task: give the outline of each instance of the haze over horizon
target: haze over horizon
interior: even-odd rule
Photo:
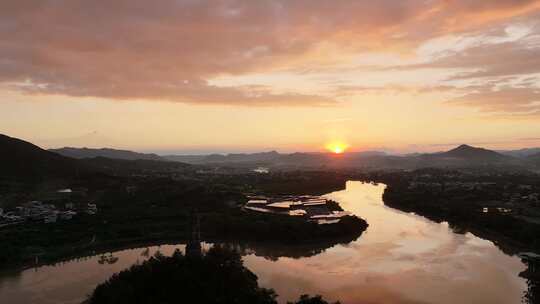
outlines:
[[[278,151],[282,152],[323,151],[329,144],[340,142],[350,151],[380,150],[397,153],[442,151],[464,143],[496,150],[540,147],[540,1],[529,0],[465,1],[379,1],[376,5],[363,1],[163,1],[158,5],[143,1],[22,1],[0,2],[0,133],[30,141],[48,149],[68,146],[97,148],[106,147],[147,152],[193,153]]]

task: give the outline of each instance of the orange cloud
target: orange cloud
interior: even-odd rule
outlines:
[[[503,113],[504,116],[521,117],[538,117],[540,114],[540,88],[518,87],[505,87],[497,89],[486,87],[448,101],[451,104],[466,106],[471,106],[477,108],[483,112],[499,114]]]
[[[93,96],[117,99],[154,99],[193,103],[248,105],[335,105],[338,101],[334,97],[285,92],[276,93],[269,89],[255,91],[247,87],[219,87],[208,84],[208,80],[219,76],[271,71],[303,65],[306,61],[312,65],[332,62],[347,55],[369,50],[388,50],[411,51],[422,42],[450,31],[476,31],[483,26],[518,16],[528,16],[538,10],[540,1],[494,1],[484,2],[458,1],[403,1],[383,0],[376,3],[365,1],[205,1],[162,1],[155,3],[141,0],[121,1],[40,1],[22,0],[0,2],[0,83],[17,90],[30,93],[59,94],[73,96]]]

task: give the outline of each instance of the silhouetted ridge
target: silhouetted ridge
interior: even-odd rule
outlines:
[[[127,175],[137,173],[178,172],[190,169],[194,166],[185,163],[168,161],[140,159],[134,160],[115,159],[104,157],[97,157],[93,158],[86,158],[78,160],[81,163],[85,164],[86,166],[91,167],[100,172],[116,175]]]
[[[471,146],[464,144],[446,152],[432,154],[433,156],[444,157],[450,157],[466,159],[473,160],[504,160],[510,158],[506,156],[491,150]]]
[[[122,150],[107,148],[95,149],[89,148],[85,148],[63,147],[65,148],[53,149],[48,150],[68,157],[80,159],[87,158],[103,157],[108,158],[114,159],[131,160],[159,160],[163,161],[165,159],[155,154],[148,154],[135,152],[127,150]]]
[[[156,160],[152,159],[137,159],[133,160],[121,159],[100,156],[96,157],[76,159],[45,150],[37,146],[25,141],[4,135],[0,135],[0,177],[10,180],[41,181],[48,178],[64,178],[69,179],[73,178],[86,177],[90,174],[128,175],[136,173],[169,172],[176,172],[190,170],[193,166],[179,162],[173,162],[160,159]],[[104,151],[115,151],[112,153],[119,153],[127,152],[127,154],[136,156],[140,154],[129,151],[123,151],[108,149],[87,149],[95,152]],[[85,149],[75,149],[82,152]]]
[[[75,176],[85,170],[77,161],[43,149],[26,141],[0,134],[0,177],[30,180],[36,180],[48,177],[70,177]]]
[[[171,155],[163,156],[166,160],[183,162],[195,164],[212,163],[234,163],[261,162],[267,162],[274,161],[280,158],[282,155],[275,151],[268,151],[270,152],[248,153],[218,154],[200,155]]]

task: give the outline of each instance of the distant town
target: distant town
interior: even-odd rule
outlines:
[[[71,220],[79,214],[82,213],[89,215],[95,215],[98,211],[97,205],[89,202],[67,202],[62,204],[60,203],[44,203],[40,201],[30,201],[6,210],[0,208],[0,228],[13,225],[23,224],[27,222],[41,222],[46,224],[55,223],[59,220]],[[56,191],[60,194],[72,193],[72,189],[63,189]]]

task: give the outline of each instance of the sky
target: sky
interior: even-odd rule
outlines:
[[[379,150],[398,153],[444,150],[463,143],[495,149],[511,149],[540,146],[540,0],[413,0],[345,1],[300,0],[246,1],[165,0],[157,2],[143,0],[95,1],[72,0],[0,1],[0,133],[24,139],[46,148],[67,146],[108,147],[164,153],[248,152],[274,150],[285,152],[323,150],[331,142],[345,142],[350,151]]]

